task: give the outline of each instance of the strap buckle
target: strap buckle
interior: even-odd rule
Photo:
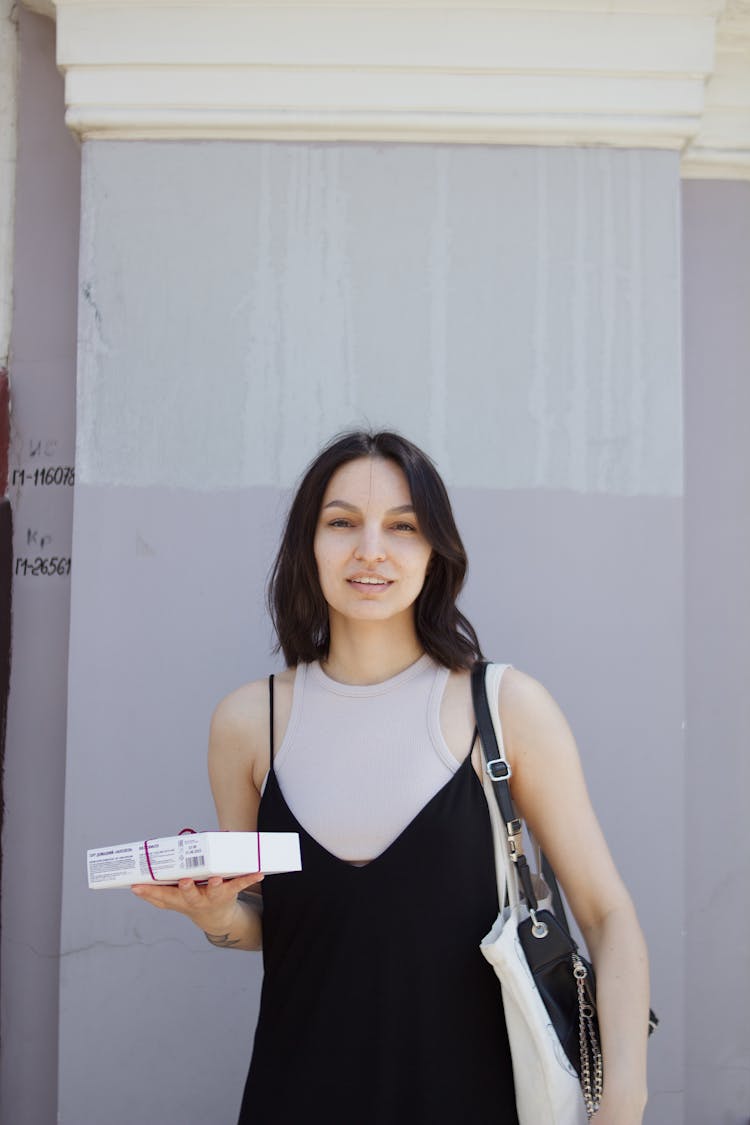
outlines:
[[[523,822],[519,817],[507,823],[506,827],[510,857],[513,862],[517,861],[519,856],[523,856],[523,847],[522,840]]]
[[[487,761],[485,768],[492,781],[496,783],[509,780],[512,775],[512,770],[508,762],[500,757],[492,760]]]

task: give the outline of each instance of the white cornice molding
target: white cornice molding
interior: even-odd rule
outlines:
[[[655,147],[683,151],[686,175],[719,174],[750,178],[750,78],[746,64],[750,27],[750,2],[742,0],[472,0],[362,0],[321,3],[303,0],[55,0],[58,62],[66,77],[67,124],[82,138],[351,140]],[[49,0],[26,0],[37,8]]]
[[[718,24],[716,40],[716,63],[706,89],[706,103],[698,134],[685,148],[682,158],[682,175],[687,178],[750,179],[750,0],[729,0]]]

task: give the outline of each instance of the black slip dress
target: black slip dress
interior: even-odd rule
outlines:
[[[272,736],[270,769],[258,814],[259,831],[298,831],[301,845],[302,871],[265,877],[263,927],[264,980],[254,1047],[238,1125],[296,1125],[303,1122],[350,1125],[517,1125],[512,1070],[499,983],[478,947],[498,913],[491,830],[485,796],[469,757],[385,850],[365,866],[355,866],[334,856],[308,834],[288,807],[274,772]]]

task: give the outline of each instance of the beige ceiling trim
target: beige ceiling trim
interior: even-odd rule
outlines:
[[[682,160],[682,175],[691,178],[750,179],[750,0],[729,0],[718,23],[716,39],[716,64],[706,86],[705,106],[697,136],[685,147]]]
[[[750,178],[750,2],[746,0],[591,0],[531,2],[443,0],[328,2],[272,0],[55,0],[58,62],[66,77],[67,124],[82,138],[119,138],[344,140],[654,147],[683,151],[684,174]],[[47,0],[30,0],[30,6],[49,8]]]

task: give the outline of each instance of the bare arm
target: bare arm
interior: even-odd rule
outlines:
[[[268,753],[267,689],[263,681],[248,685],[222,700],[213,714],[209,740],[209,773],[220,829],[238,831],[256,831],[260,796],[259,788],[263,767],[261,758]],[[158,887],[143,884],[133,888],[135,894],[157,907],[183,913],[204,932],[208,940],[218,947],[258,951],[262,946],[262,900],[259,894],[250,894],[251,889],[260,890],[261,875],[253,874],[230,880],[210,879],[205,886],[197,886],[193,880],[182,880],[177,887]]]
[[[500,704],[508,757],[513,770],[513,796],[521,813],[552,863],[587,943],[597,974],[597,1002],[603,1051],[605,1084],[601,1108],[594,1120],[600,1125],[640,1125],[646,1100],[646,1050],[649,996],[647,951],[632,901],[616,869],[589,800],[576,745],[564,715],[542,684],[511,668],[503,675]]]

